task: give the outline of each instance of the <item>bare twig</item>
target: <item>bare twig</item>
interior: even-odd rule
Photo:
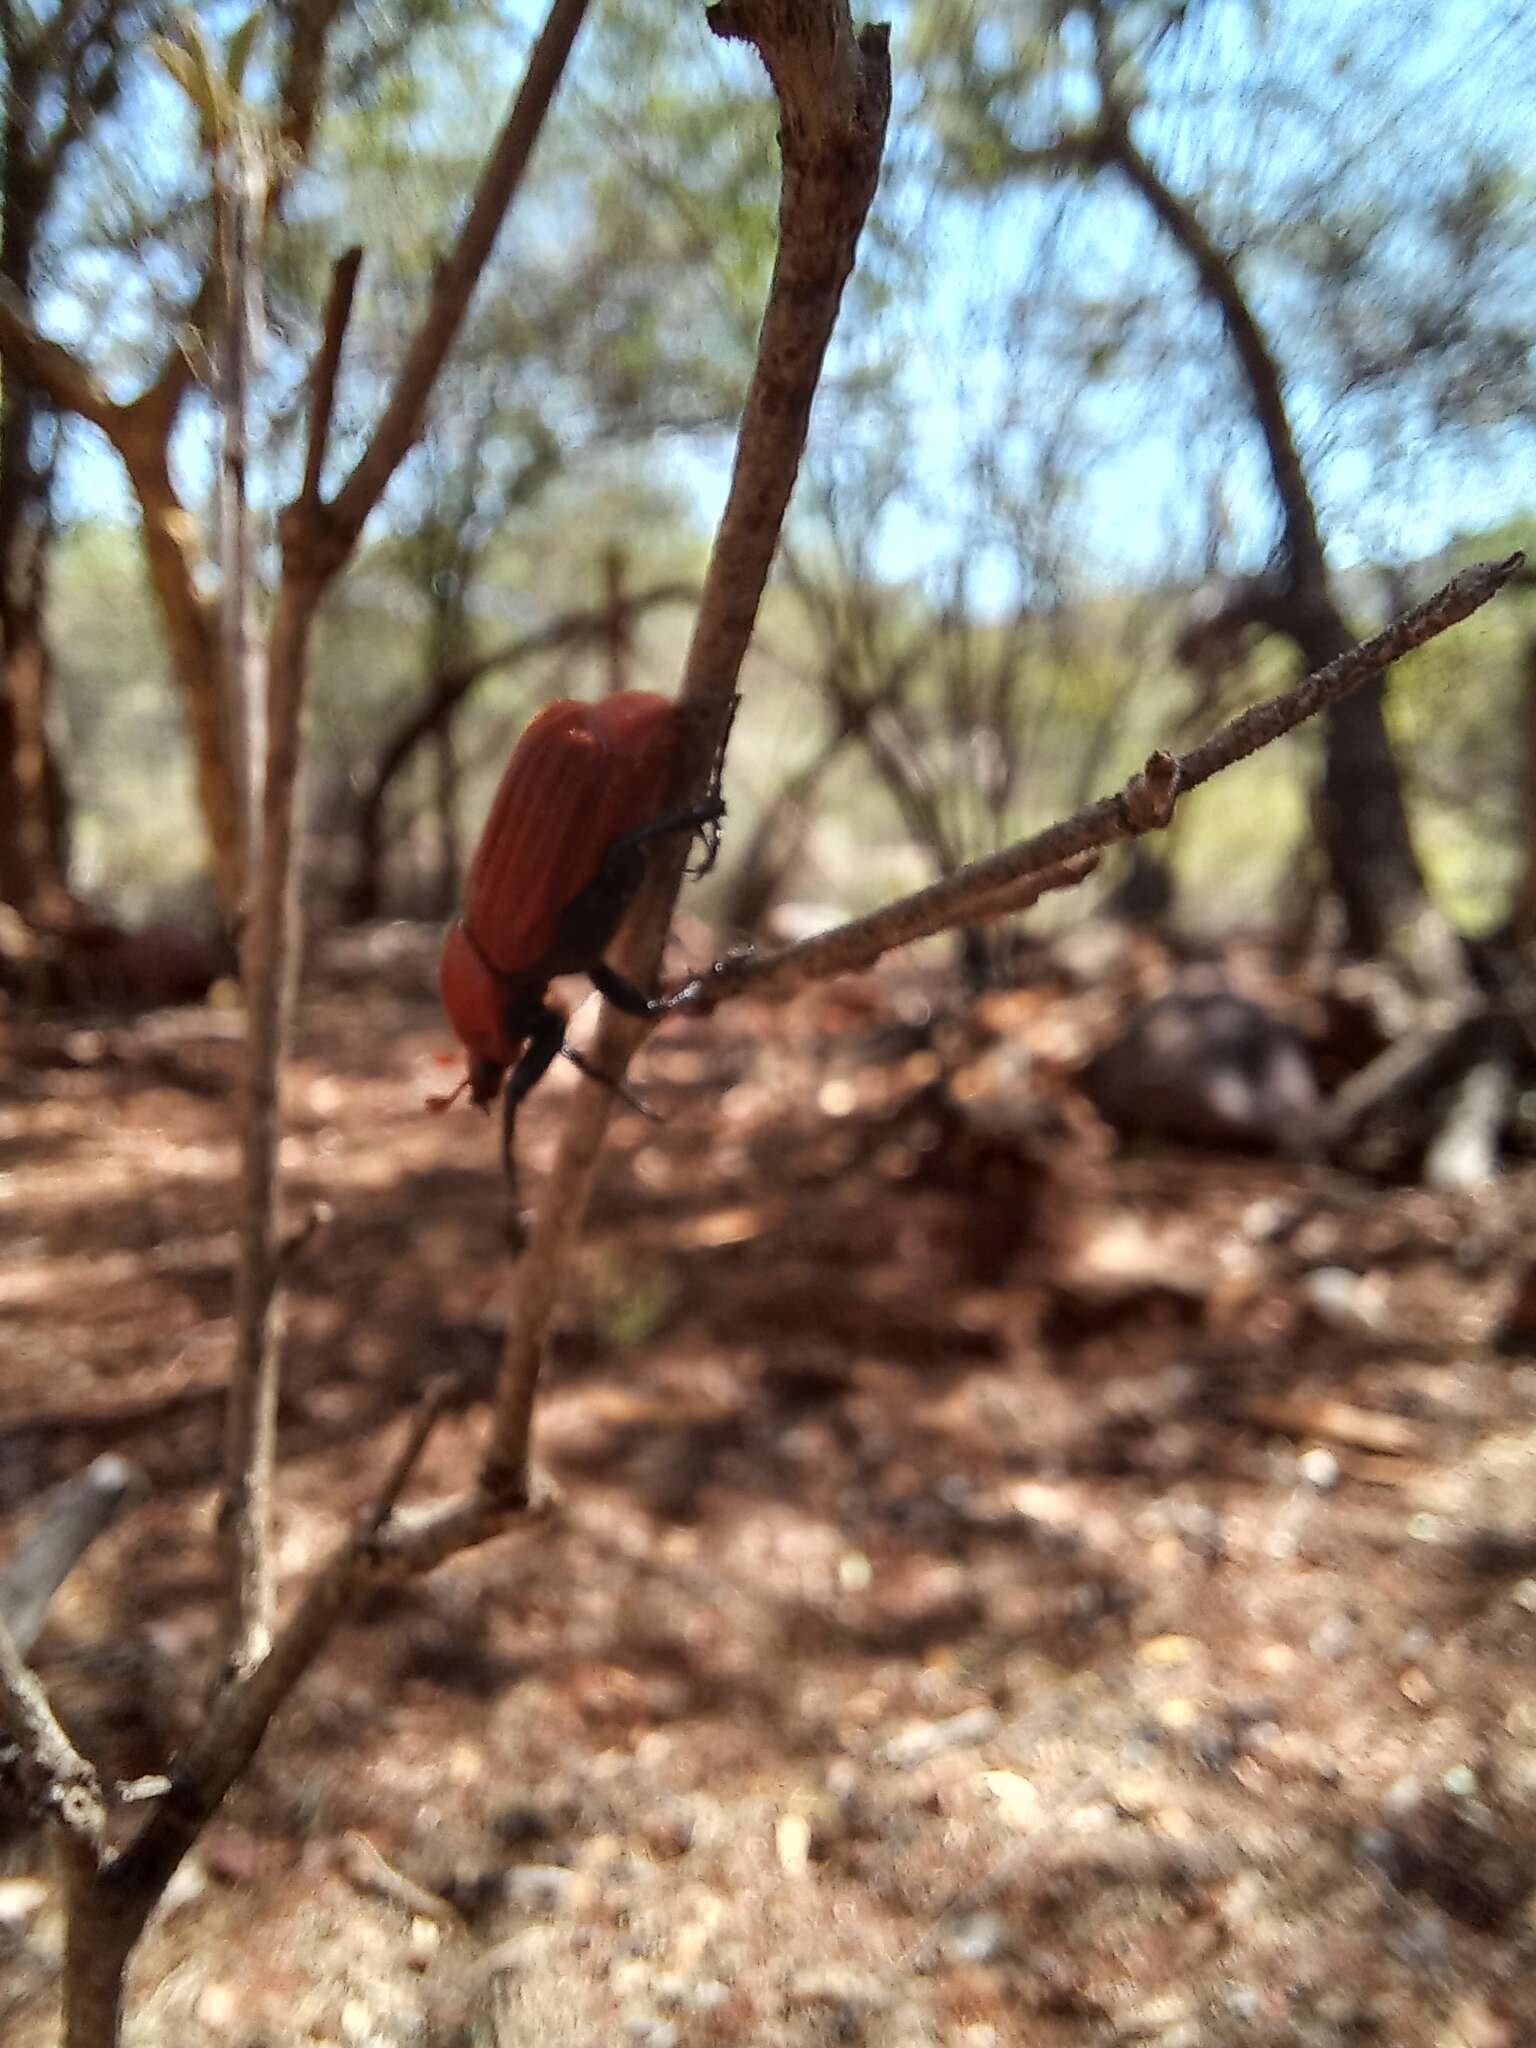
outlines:
[[[888,31],[875,26],[854,33],[845,0],[740,0],[708,11],[715,32],[756,46],[779,98],[782,175],[778,253],[739,431],[731,487],[713,548],[679,693],[690,734],[678,795],[699,793],[708,783],[734,703],[738,677],[801,458],[820,372],[878,176],[890,98]],[[481,1479],[489,1494],[524,1485],[533,1403],[550,1321],[572,1240],[580,1226],[611,1106],[611,1091],[586,1082],[572,1099],[552,1174],[516,1275],[494,1425]],[[680,883],[686,847],[659,856],[619,941],[614,963],[644,985],[654,980]],[[606,1007],[592,1059],[599,1072],[619,1079],[648,1027]]]
[[[1524,558],[1517,553],[1500,562],[1475,565],[1455,577],[1423,604],[1290,688],[1238,715],[1180,758],[1160,752],[1119,792],[1085,807],[1071,818],[960,869],[940,882],[858,920],[778,952],[727,959],[677,992],[673,1007],[706,1010],[746,990],[793,986],[863,966],[893,947],[999,912],[988,907],[1001,890],[1050,876],[1041,889],[1070,886],[1083,877],[1066,866],[1095,851],[1168,825],[1180,795],[1272,743],[1391,664],[1479,610],[1516,575]]]
[[[368,1517],[367,1528],[376,1537],[394,1513],[400,1498],[454,1392],[455,1380],[445,1374],[428,1387]]]
[[[305,468],[300,495],[301,502],[310,507],[318,505],[324,464],[333,417],[336,383],[364,251],[355,245],[336,259],[324,319],[321,344],[313,367]]]
[[[25,1791],[38,1812],[56,1824],[75,1847],[94,1863],[102,1853],[104,1810],[99,1782],[93,1766],[77,1751],[57,1719],[42,1684],[25,1663],[8,1625],[0,1618],[0,1725],[16,1746],[18,1771]]]
[[[350,915],[369,916],[377,910],[384,835],[384,808],[389,789],[424,740],[443,726],[484,677],[536,660],[541,655],[573,651],[596,641],[613,619],[603,608],[565,613],[513,640],[438,668],[417,700],[381,746],[358,809],[356,865],[346,898]],[[622,621],[627,630],[650,609],[669,604],[692,604],[699,598],[698,585],[669,581],[624,596]]]
[[[430,392],[460,326],[467,305],[525,171],[590,0],[554,0],[532,49],[520,90],[488,163],[453,249],[438,271],[429,306],[403,361],[385,409],[365,451],[333,502],[332,517],[340,530],[354,538],[418,434]]]
[[[247,1005],[240,1251],[236,1296],[236,1341],[227,1418],[221,1526],[227,1560],[222,1673],[224,1683],[252,1677],[270,1650],[273,1597],[270,1533],[281,1330],[276,1222],[283,1069],[293,997],[296,926],[294,828],[310,641],[318,607],[418,428],[438,370],[457,332],[499,226],[516,192],[588,0],[554,0],[455,247],[439,271],[433,294],[368,449],[334,501],[301,495],[279,521],[283,566],[268,653],[268,751],[263,789],[261,859],[242,955]],[[333,282],[326,330],[312,384],[306,479],[319,481],[339,355],[356,268],[344,257]]]
[[[0,279],[0,352],[12,370],[43,390],[60,410],[73,411],[110,434],[118,410],[87,366],[66,347],[42,335],[34,325],[24,297],[11,281]]]
[[[53,1490],[35,1527],[0,1573],[0,1622],[9,1628],[17,1652],[24,1658],[34,1644],[54,1594],[84,1553],[116,1516],[140,1482],[140,1474],[122,1458],[109,1453],[95,1460],[85,1471]]]

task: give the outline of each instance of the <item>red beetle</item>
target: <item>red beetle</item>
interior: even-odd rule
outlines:
[[[467,1087],[475,1105],[488,1109],[507,1075],[504,1097],[504,1158],[510,1180],[515,1111],[564,1046],[566,1018],[545,1001],[549,982],[560,974],[584,971],[605,998],[627,1014],[649,1017],[663,1007],[607,965],[603,957],[645,875],[649,846],[662,836],[707,828],[725,815],[719,790],[685,809],[664,810],[678,762],[682,729],[676,704],[655,693],[629,691],[588,704],[564,699],[544,706],[521,736],[503,775],[468,873],[462,914],[448,932],[439,970],[446,1015],[469,1056],[467,1080],[432,1106],[444,1109]]]

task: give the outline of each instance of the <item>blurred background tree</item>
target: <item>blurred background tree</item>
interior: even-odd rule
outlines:
[[[1454,557],[1528,538],[1535,383],[1529,322],[1536,204],[1519,109],[1536,100],[1536,23],[1475,5],[1049,4],[917,0],[895,11],[899,114],[864,261],[819,405],[831,420],[800,490],[733,765],[733,847],[715,883],[722,922],[758,930],[786,897],[849,908],[997,844],[1121,775],[1160,736],[1192,737],[1246,690],[1323,659]],[[544,695],[671,682],[773,244],[770,140],[742,112],[751,72],[664,0],[608,0],[429,422],[328,611],[314,719],[310,871],[343,913],[443,913],[462,853],[515,729]],[[65,344],[111,413],[105,441],[11,333],[1,420],[0,894],[28,916],[79,898],[126,918],[234,902],[239,710],[218,642],[218,299],[209,214],[214,182],[193,109],[145,46],[168,9],[57,4],[6,10],[5,281],[32,328]],[[347,241],[368,247],[337,440],[370,411],[529,31],[521,5],[290,0],[263,13],[239,93],[279,133],[263,233],[263,352],[251,382],[249,470],[258,580],[271,573],[270,516],[295,482],[297,384],[326,267]],[[1521,606],[1509,605],[1268,757],[1181,822],[1169,859],[1190,915],[1221,921],[1338,900],[1357,949],[1399,951],[1428,980],[1460,971],[1452,930],[1497,924],[1527,868]],[[249,9],[195,8],[211,47],[226,51]],[[124,409],[156,429],[123,461]],[[964,964],[983,979],[999,966],[976,936]]]

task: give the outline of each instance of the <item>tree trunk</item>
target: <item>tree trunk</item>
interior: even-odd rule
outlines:
[[[35,442],[44,417],[37,392],[11,372],[0,387],[0,899],[30,915],[59,916],[67,906],[65,879],[66,812],[63,780],[51,749],[48,730],[49,659],[44,618],[52,465],[37,463]],[[4,137],[6,180],[0,219],[0,276],[24,297],[29,290],[41,200],[27,160],[14,102],[22,88],[13,86]]]
[[[1430,902],[1410,832],[1400,777],[1384,716],[1385,677],[1379,677],[1332,706],[1325,718],[1321,818],[1330,875],[1344,913],[1346,945],[1364,957],[1397,956],[1425,988],[1449,991],[1463,984],[1465,971],[1458,939]],[[1289,631],[1310,670],[1321,667],[1352,646],[1354,637],[1326,591],[1305,601]]]
[[[245,814],[237,768],[241,748],[233,728],[232,692],[225,685],[218,614],[197,589],[198,549],[193,526],[171,483],[165,424],[150,416],[125,423],[119,446],[140,504],[148,565],[165,627],[173,677],[182,696],[193,749],[198,799],[207,834],[216,890],[221,909],[233,919],[242,909],[246,879]]]
[[[1524,843],[1524,868],[1510,920],[1511,936],[1517,944],[1524,946],[1536,938],[1536,632],[1526,640],[1524,655],[1524,777],[1522,831]]]
[[[458,827],[458,795],[459,773],[452,719],[445,721],[436,735],[434,770],[434,804],[436,829],[435,868],[431,901],[434,915],[445,919],[454,916],[458,905],[462,866]]]
[[[120,2048],[127,1962],[147,1916],[148,1907],[114,1898],[109,1872],[71,1862],[65,1877],[68,1903],[63,1981],[63,2048]]]
[[[839,733],[823,751],[796,774],[772,797],[759,815],[745,849],[735,866],[721,919],[725,929],[737,938],[751,938],[760,932],[803,849],[810,825],[815,793],[841,752],[847,736]]]
[[[1217,309],[1243,378],[1255,424],[1263,439],[1282,522],[1283,558],[1267,623],[1293,640],[1311,670],[1336,658],[1354,641],[1332,593],[1315,506],[1294,433],[1280,364],[1241,284],[1235,254],[1215,243],[1189,202],[1173,191],[1132,140],[1126,111],[1111,100],[1106,83],[1102,131],[1095,144],[1098,159],[1118,166],[1192,265],[1203,297]],[[1349,949],[1368,957],[1396,953],[1427,986],[1459,986],[1465,978],[1456,937],[1431,905],[1411,840],[1400,782],[1383,715],[1383,683],[1377,680],[1332,707],[1325,726],[1324,843],[1344,913]]]

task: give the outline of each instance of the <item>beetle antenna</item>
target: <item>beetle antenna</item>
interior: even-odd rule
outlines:
[[[450,1091],[446,1093],[439,1092],[430,1094],[424,1098],[424,1106],[431,1114],[445,1114],[459,1098],[471,1085],[470,1077],[466,1076]]]

